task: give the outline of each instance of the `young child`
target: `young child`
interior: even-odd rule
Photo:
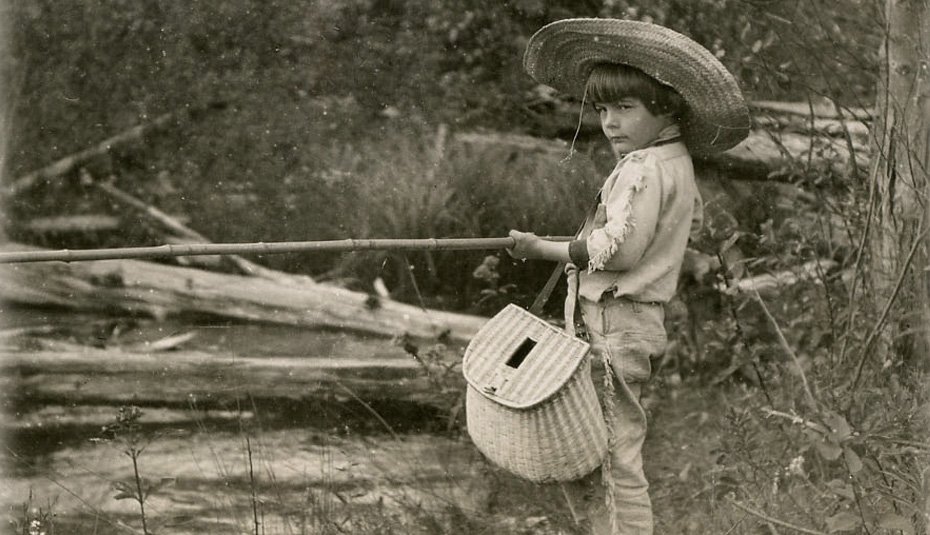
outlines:
[[[601,470],[563,487],[574,517],[598,534],[652,534],[652,509],[640,454],[646,433],[646,415],[640,403],[641,387],[651,376],[651,359],[665,351],[664,306],[673,296],[689,236],[701,224],[702,206],[689,153],[710,153],[728,149],[746,137],[750,125],[748,111],[735,80],[709,51],[686,37],[661,26],[641,22],[605,19],[568,19],[549,24],[537,32],[529,42],[523,64],[529,74],[539,82],[593,103],[600,117],[602,129],[619,161],[607,178],[577,238],[570,243],[544,240],[530,233],[510,231],[516,242],[509,254],[520,259],[542,259],[566,262],[569,286],[565,325],[571,330],[577,302],[591,344],[594,368],[603,362],[603,400],[610,436],[609,454]]]

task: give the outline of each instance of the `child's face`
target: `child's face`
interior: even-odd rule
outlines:
[[[599,114],[603,132],[608,139],[615,154],[619,156],[644,147],[648,145],[658,137],[659,132],[674,122],[668,114],[656,115],[649,111],[637,97],[627,97],[615,102],[595,102],[594,106]]]

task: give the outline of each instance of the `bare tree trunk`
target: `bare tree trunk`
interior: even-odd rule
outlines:
[[[885,32],[872,141],[870,213],[874,214],[870,221],[868,281],[880,314],[880,323],[874,326],[868,340],[877,340],[873,348],[865,347],[858,360],[855,380],[857,385],[868,360],[872,365],[903,364],[908,372],[900,375],[911,383],[919,401],[927,394],[921,371],[930,365],[930,249],[927,238],[930,227],[930,181],[927,174],[930,169],[930,3],[925,0],[885,0]],[[918,462],[923,496],[915,506],[923,509],[922,532],[930,535],[930,469],[925,462]],[[926,436],[926,429],[914,429],[915,434],[923,440]]]
[[[874,216],[870,247],[871,261],[869,276],[879,310],[897,296],[897,300],[871,358],[924,367],[930,360],[930,257],[927,238],[930,221],[928,170],[930,166],[930,4],[924,0],[885,0],[886,31],[872,143],[873,155],[870,175]]]

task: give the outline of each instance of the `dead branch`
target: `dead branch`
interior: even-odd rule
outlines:
[[[168,127],[175,123],[195,117],[202,112],[224,108],[227,104],[223,102],[211,102],[201,106],[188,107],[182,110],[163,114],[150,121],[137,125],[104,140],[91,147],[69,155],[45,167],[31,172],[16,179],[5,188],[4,192],[9,198],[16,195],[50,179],[62,176],[78,168],[92,158],[108,153],[115,148],[142,139],[148,134]]]
[[[112,184],[95,180],[86,169],[81,169],[82,182],[95,187],[107,195],[113,200],[138,212],[176,235],[196,242],[209,243],[210,241],[206,237],[184,225],[178,220],[153,206],[122,190]]]
[[[833,103],[823,103],[811,105],[807,102],[795,102],[765,101],[759,100],[748,103],[753,111],[759,110],[770,112],[807,117],[812,115],[817,118],[824,118],[839,119],[847,115],[854,117],[858,121],[870,121],[874,114],[874,109],[866,108],[848,108],[845,113],[837,108]]]
[[[187,332],[176,335],[168,336],[151,342],[147,341],[141,344],[131,346],[127,349],[134,351],[148,351],[153,352],[166,351],[175,349],[194,338],[197,334],[194,332]]]
[[[797,370],[797,373],[801,380],[806,399],[810,408],[815,411],[820,410],[812,391],[801,363],[796,353],[787,341],[780,326],[769,310],[760,294],[755,290],[754,296],[761,307],[767,319],[775,330],[780,345],[792,360]]]
[[[801,425],[823,435],[829,434],[829,429],[822,425],[794,414],[791,414],[767,408],[761,408],[767,417],[777,417],[789,420],[794,424]]]
[[[58,232],[80,232],[111,231],[120,228],[120,222],[118,218],[104,214],[84,214],[79,215],[32,218],[23,224],[23,228],[27,231],[40,234]]]
[[[820,259],[804,263],[796,268],[779,272],[754,276],[734,281],[729,285],[719,284],[716,289],[725,293],[766,293],[779,290],[783,288],[803,281],[816,280],[822,273],[838,266],[836,261],[824,259]]]
[[[88,171],[81,169],[82,182],[91,184],[115,201],[136,211],[169,231],[190,242],[197,243],[213,243],[207,237],[186,226],[172,216],[118,188],[112,184],[94,180]],[[234,265],[242,274],[284,281],[295,281],[299,279],[304,283],[313,283],[309,277],[291,275],[266,268],[237,255],[225,255],[224,258]]]
[[[27,174],[16,179],[6,187],[6,196],[14,196],[31,188],[44,181],[67,174],[92,158],[107,153],[116,147],[141,138],[149,132],[163,128],[170,124],[176,117],[177,113],[166,113],[149,122],[138,125],[113,136],[89,148],[69,155],[45,167]]]
[[[738,502],[733,499],[727,499],[728,502],[739,509],[766,522],[801,533],[812,535],[827,535],[826,533],[819,531],[806,528],[789,523],[785,521],[774,518],[763,513]]]
[[[807,121],[803,116],[776,116],[760,116],[753,119],[755,126],[761,128],[777,130],[788,130],[808,134],[815,134],[835,136],[845,136],[847,132],[852,136],[859,139],[865,139],[869,133],[869,126],[863,122],[834,119],[815,118]]]

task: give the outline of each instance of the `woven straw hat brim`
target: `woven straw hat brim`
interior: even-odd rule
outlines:
[[[524,57],[524,68],[535,80],[563,92],[582,97],[591,70],[598,63],[621,63],[637,68],[678,92],[688,104],[681,123],[683,137],[692,154],[706,154],[724,151],[736,145],[749,134],[750,122],[748,108],[735,79],[710,51],[686,36],[662,26],[644,22],[613,19],[566,19],[544,26],[529,41]]]

